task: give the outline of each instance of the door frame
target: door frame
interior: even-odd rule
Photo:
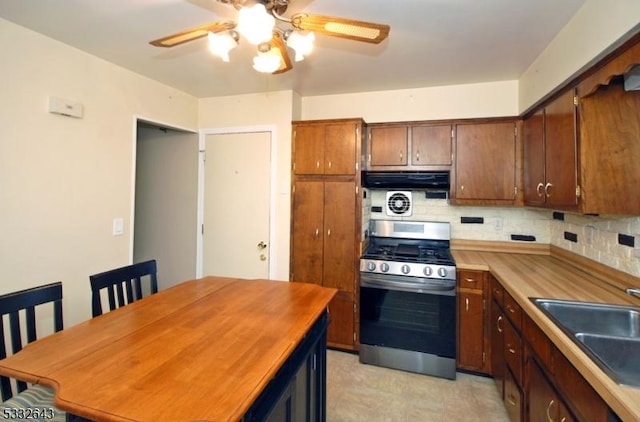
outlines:
[[[277,261],[276,250],[273,246],[276,239],[276,234],[275,213],[277,177],[277,163],[276,159],[277,155],[276,147],[277,143],[277,134],[276,125],[256,125],[252,126],[244,126],[201,129],[199,129],[199,148],[197,210],[197,237],[196,260],[196,277],[200,279],[203,275],[203,235],[204,213],[204,180],[205,143],[207,135],[218,135],[252,133],[269,133],[270,137],[270,166],[269,223],[268,256],[269,272],[269,278],[273,279],[277,276],[275,270]]]

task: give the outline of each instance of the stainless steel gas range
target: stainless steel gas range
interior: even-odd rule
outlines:
[[[370,225],[370,242],[360,260],[360,362],[453,379],[456,375],[456,267],[449,248],[450,238],[450,223],[385,220],[371,220]]]

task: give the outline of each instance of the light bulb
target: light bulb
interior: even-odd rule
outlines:
[[[297,62],[303,60],[305,56],[311,52],[313,48],[313,43],[315,39],[315,36],[313,32],[309,32],[308,34],[304,35],[294,31],[289,34],[287,40],[287,45],[292,48],[295,52],[295,61]]]
[[[209,45],[210,52],[218,56],[225,62],[229,62],[229,51],[234,48],[239,44],[236,39],[237,35],[230,32],[229,33],[217,34],[210,31],[208,35]]]
[[[240,34],[246,38],[249,43],[256,45],[270,41],[272,37],[273,29],[275,25],[275,19],[272,15],[268,14],[264,5],[260,3],[258,3],[251,7],[242,7],[239,13],[238,23],[236,28]]]
[[[253,65],[254,69],[260,72],[265,73],[272,73],[279,69],[281,65],[281,58],[279,54],[272,49],[266,52],[258,52],[258,55],[254,57],[253,61]]]

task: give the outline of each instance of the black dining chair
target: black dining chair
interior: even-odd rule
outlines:
[[[113,310],[143,298],[143,293],[153,294],[158,292],[157,275],[157,268],[156,259],[134,264],[114,269],[90,276],[90,281],[92,293],[92,316],[95,317],[103,314],[101,295],[101,290],[106,289],[109,306],[109,310]],[[143,289],[143,280],[149,279],[149,289]]]
[[[13,354],[17,353],[27,344],[37,339],[36,324],[36,307],[47,304],[53,304],[53,328],[55,332],[63,330],[62,297],[62,282],[57,282],[11,293],[0,296],[0,359],[6,358],[9,353]],[[66,413],[55,408],[53,401],[54,393],[52,389],[39,385],[31,385],[19,380],[13,380],[4,376],[0,376],[0,393],[2,399],[0,417],[7,416],[11,418],[14,412],[16,419],[23,417],[28,410],[38,409],[44,411],[43,418],[48,420],[59,421],[65,421],[67,417]]]

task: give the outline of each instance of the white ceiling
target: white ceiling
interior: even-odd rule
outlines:
[[[294,63],[294,69],[282,75],[263,75],[253,70],[251,64],[256,49],[245,43],[231,52],[231,63],[224,63],[208,52],[206,38],[168,49],[150,46],[148,41],[212,21],[235,19],[237,11],[231,6],[212,0],[0,0],[0,17],[198,97],[206,97],[292,89],[305,96],[424,87],[517,79],[583,4],[584,0],[291,0],[286,16],[300,11],[389,24],[391,28],[389,39],[376,45],[318,35],[314,52],[302,62]]]

